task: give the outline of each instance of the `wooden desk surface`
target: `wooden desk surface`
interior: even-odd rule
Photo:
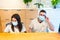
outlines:
[[[60,40],[60,34],[56,33],[0,33],[0,40]]]

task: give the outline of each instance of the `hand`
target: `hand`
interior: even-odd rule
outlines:
[[[46,16],[46,21],[49,22],[49,18],[47,17]]]
[[[46,22],[48,23],[49,27],[50,30],[53,31],[54,31],[54,27],[53,26],[50,22],[48,17],[46,17]]]

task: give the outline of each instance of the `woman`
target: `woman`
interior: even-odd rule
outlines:
[[[20,17],[18,14],[13,14],[15,15],[12,15],[11,19],[11,23],[7,25],[7,26],[4,31],[5,32],[13,33],[14,32],[25,32],[26,30],[24,26],[22,25]]]

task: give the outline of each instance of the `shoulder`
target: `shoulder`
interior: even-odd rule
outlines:
[[[33,23],[37,22],[38,18],[36,18],[31,21]]]
[[[6,26],[11,25],[11,22],[10,22],[6,24]]]
[[[9,24],[7,25],[6,26],[6,27],[4,31],[5,32],[9,32],[11,28],[11,25]]]
[[[46,26],[49,24],[45,21],[44,20],[42,24],[44,24]]]
[[[11,27],[11,25],[7,25],[6,28],[10,29]]]
[[[6,24],[6,28],[10,29],[11,27],[11,22]]]
[[[22,28],[21,32],[27,31],[26,30],[25,25],[23,24],[22,23]]]

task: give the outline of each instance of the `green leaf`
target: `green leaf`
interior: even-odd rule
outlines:
[[[58,4],[58,0],[52,0],[51,2],[53,6],[56,6]]]
[[[30,2],[32,2],[32,0],[23,0],[24,3],[27,4]]]
[[[33,4],[38,6],[39,9],[41,5],[43,8],[43,4],[39,3],[37,3]]]

